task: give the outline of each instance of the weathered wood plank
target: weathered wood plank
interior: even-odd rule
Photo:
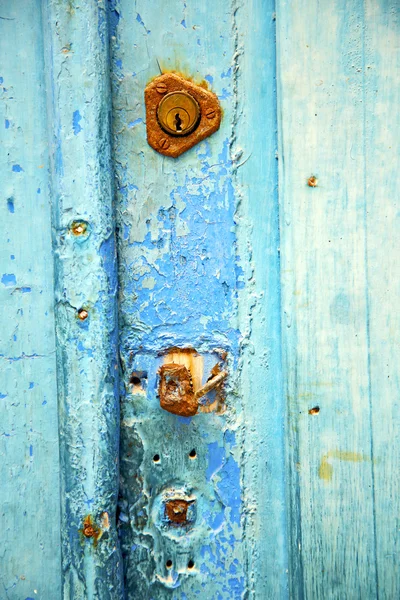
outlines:
[[[235,110],[233,122],[233,155],[236,191],[240,203],[236,215],[239,263],[244,273],[239,279],[239,326],[241,333],[241,369],[239,385],[244,398],[243,465],[243,496],[245,520],[244,541],[246,552],[249,598],[287,598],[287,546],[284,461],[284,439],[285,405],[282,387],[279,246],[279,220],[277,182],[276,54],[275,49],[275,2],[262,0],[234,3],[235,19]]]
[[[283,341],[288,412],[289,453],[288,461],[291,520],[291,594],[293,598],[377,598],[374,488],[371,413],[366,250],[365,131],[364,18],[363,2],[357,0],[326,3],[280,0],[278,4],[278,45],[280,149],[280,170],[283,306]],[[382,309],[386,314],[391,307],[383,305]],[[318,181],[307,181],[313,175]]]
[[[111,6],[112,39],[114,144],[117,184],[121,294],[121,347],[126,395],[122,400],[121,529],[128,595],[144,598],[235,598],[264,596],[285,597],[282,425],[283,415],[279,385],[279,303],[276,182],[274,87],[274,26],[271,3],[258,2],[234,4],[207,2],[131,2],[123,0]],[[175,160],[160,156],[147,145],[143,96],[145,85],[162,70],[175,70],[197,81],[205,80],[220,98],[224,113],[221,129],[211,138]],[[208,362],[214,348],[224,348],[229,354],[228,406],[225,415],[203,414],[185,422],[160,410],[156,396],[156,372],[161,360],[158,353],[172,346],[195,347]],[[179,485],[193,489],[198,503],[197,531],[177,545],[163,530],[155,511],[161,490]],[[188,444],[196,444],[197,462],[187,463]],[[142,378],[142,390],[129,382],[133,370]],[[240,288],[243,307],[237,314],[236,289]],[[252,110],[258,109],[257,129],[252,131]],[[186,562],[191,555],[196,567],[189,573]],[[154,466],[153,455],[160,455],[160,466]],[[165,567],[168,558],[173,563],[170,571]],[[265,77],[260,91],[261,72]],[[236,221],[240,232],[236,240]]]
[[[0,432],[0,598],[13,600],[23,598],[60,599],[61,584],[59,509],[60,497],[55,344],[53,300],[53,263],[51,243],[51,217],[48,183],[48,165],[43,53],[40,1],[10,2],[1,0],[0,5],[0,179],[1,183],[0,302],[1,309],[0,390],[1,427]]]
[[[370,382],[371,424],[372,428],[377,569],[377,596],[383,600],[389,600],[400,597],[400,519],[400,404],[399,353],[400,343],[400,281],[399,277],[400,243],[399,177],[400,135],[400,88],[399,84],[400,62],[400,7],[397,1],[369,0],[365,3],[365,34],[363,67],[365,92],[364,101],[364,124],[366,132],[366,142],[364,151],[365,167],[365,232],[368,305],[368,331]]]
[[[59,409],[62,479],[62,558],[64,599],[122,598],[119,556],[115,522],[118,481],[119,426],[116,296],[117,287],[112,198],[112,167],[110,153],[110,106],[107,21],[104,1],[72,2],[65,0],[50,0],[44,4],[49,105],[49,135],[52,160],[52,189],[56,284],[55,288]]]

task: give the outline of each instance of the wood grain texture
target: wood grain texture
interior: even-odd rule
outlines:
[[[234,180],[238,202],[236,217],[238,241],[238,260],[243,273],[238,282],[239,326],[241,333],[241,364],[239,386],[244,399],[243,462],[244,539],[249,598],[288,598],[284,450],[285,403],[282,386],[280,295],[279,219],[277,178],[277,150],[275,5],[273,1],[253,0],[234,3],[235,25],[235,110],[232,151],[235,170]]]
[[[400,61],[400,7],[397,1],[369,1],[365,3],[364,77],[365,177],[365,232],[368,320],[371,420],[372,439],[374,458],[373,464],[377,574],[377,597],[384,600],[400,597],[400,482],[400,404],[399,399],[400,381],[399,377],[400,329],[400,286],[399,271],[400,249],[399,165],[400,147],[400,88],[399,83]]]
[[[49,136],[52,161],[53,231],[55,258],[55,287],[58,381],[61,458],[63,597],[76,600],[101,598],[114,599],[122,597],[122,585],[115,519],[118,483],[119,417],[117,356],[116,257],[112,203],[112,168],[110,154],[110,108],[107,21],[104,3],[93,0],[81,3],[62,0],[50,0],[44,4],[49,110]],[[80,309],[85,309],[88,316],[83,321],[79,317]]]
[[[1,229],[0,254],[1,271],[0,276],[1,331],[0,356],[0,409],[1,415],[0,438],[0,598],[6,600],[33,598],[44,600],[60,598],[61,588],[59,509],[60,497],[55,344],[53,300],[53,263],[51,243],[51,213],[48,183],[48,164],[41,13],[39,0],[28,0],[24,2],[0,2],[0,169],[1,191],[0,209]]]
[[[394,254],[399,247],[396,239],[395,166],[398,155],[398,116],[392,122],[393,108],[399,100],[394,78],[398,61],[398,8],[390,2],[344,2],[326,3],[278,1],[278,68],[280,79],[278,95],[280,138],[280,169],[284,371],[288,408],[288,458],[290,513],[291,598],[393,598],[398,596],[398,574],[393,566],[398,548],[398,439],[398,384],[394,366],[398,349],[398,283],[393,276]],[[315,187],[307,183],[312,175],[317,179]],[[307,412],[318,405],[319,412]]]

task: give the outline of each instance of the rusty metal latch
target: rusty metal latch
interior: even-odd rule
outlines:
[[[206,395],[211,391],[221,386],[228,374],[225,370],[213,374],[205,384],[195,391],[193,385],[192,377],[190,371],[186,366],[173,363],[168,363],[161,366],[159,373],[160,377],[159,386],[159,392],[160,406],[165,410],[171,413],[186,417],[195,415],[199,410],[199,399]]]

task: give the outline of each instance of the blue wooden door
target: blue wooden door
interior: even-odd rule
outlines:
[[[399,9],[396,0],[274,1],[87,0],[0,0],[0,46],[2,222],[0,293],[2,298],[0,400],[2,407],[0,597],[8,600],[159,599],[394,599],[400,597],[399,556],[399,285],[398,281]],[[172,72],[215,93],[222,108],[220,130],[176,158],[165,157],[147,144],[144,90],[155,77]],[[199,411],[190,417],[170,413],[160,406],[160,379],[168,364],[191,375],[191,385],[197,390],[222,371],[225,383],[201,398]]]

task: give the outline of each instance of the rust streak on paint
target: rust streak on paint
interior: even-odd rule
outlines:
[[[328,482],[332,480],[333,472],[333,465],[328,461],[331,459],[338,459],[338,460],[356,463],[362,462],[370,460],[370,457],[363,455],[359,453],[348,451],[344,451],[334,450],[328,452],[322,457],[318,472],[320,478]]]
[[[103,533],[102,529],[94,521],[92,515],[88,514],[85,518],[83,522],[83,527],[79,530],[82,535],[86,538],[93,538],[93,545],[96,546]],[[107,514],[106,512],[102,515]]]

